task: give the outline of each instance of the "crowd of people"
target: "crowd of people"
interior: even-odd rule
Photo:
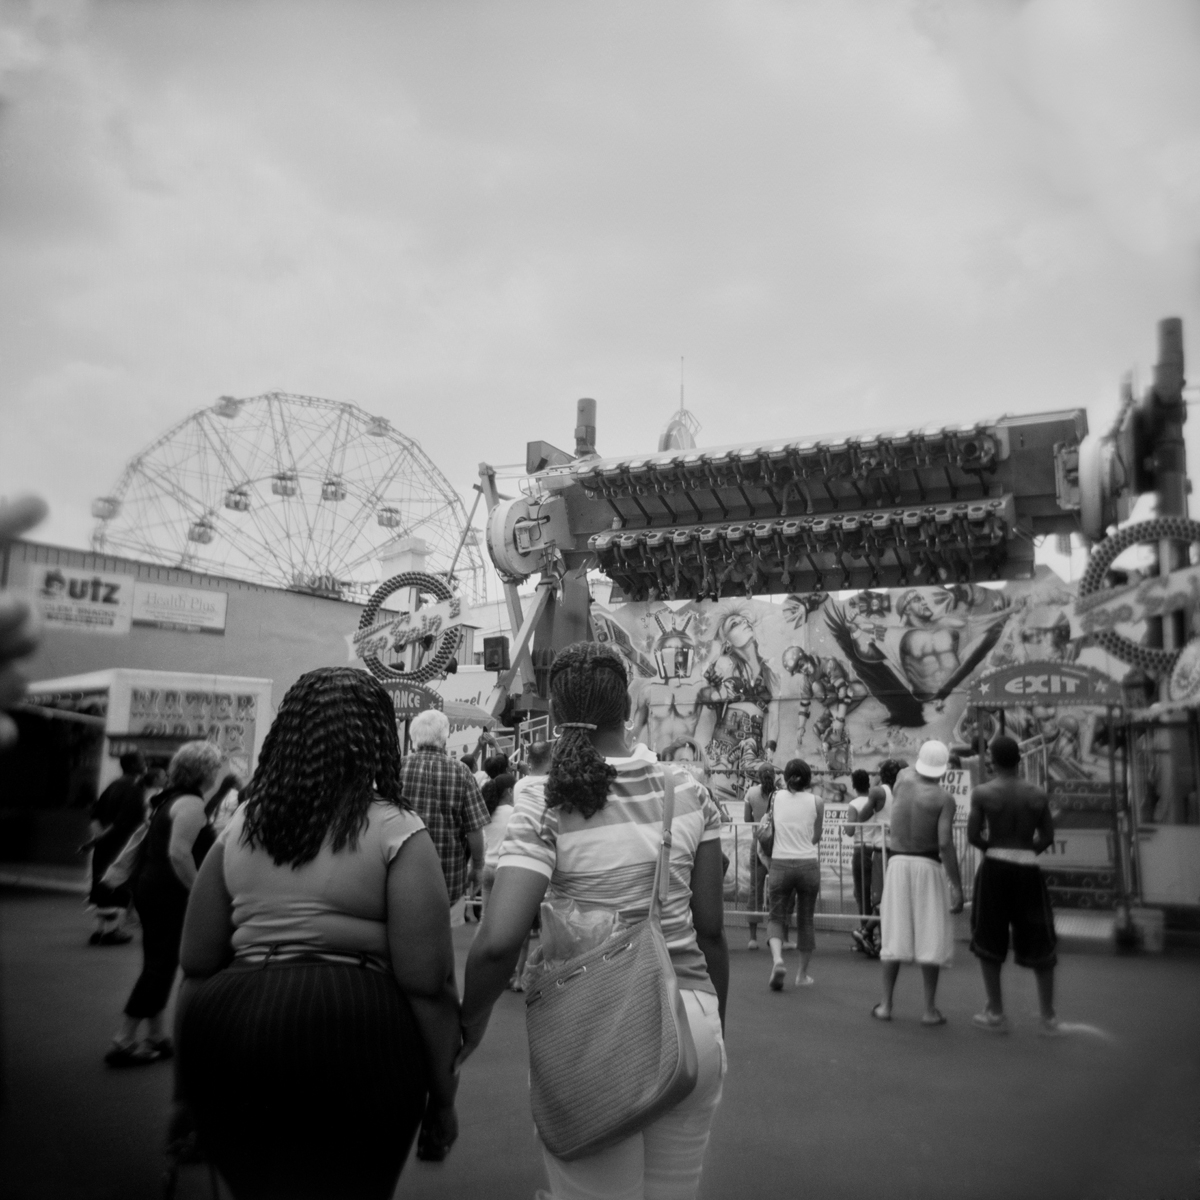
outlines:
[[[264,743],[254,775],[244,789],[229,780],[221,752],[210,742],[189,742],[176,752],[162,781],[132,755],[94,808],[94,893],[100,945],[117,944],[132,906],[142,929],[143,965],[106,1061],[113,1067],[143,1066],[175,1057],[177,1105],[171,1136],[198,1144],[238,1197],[389,1196],[415,1138],[420,1158],[443,1159],[457,1138],[456,1095],[462,1065],[480,1044],[499,993],[524,987],[524,961],[547,889],[633,920],[646,903],[659,853],[651,831],[671,793],[674,815],[661,925],[698,1067],[688,1095],[617,1143],[579,1159],[543,1153],[552,1196],[642,1194],[647,1187],[694,1195],[725,1072],[723,1030],[728,974],[722,899],[721,813],[695,776],[628,742],[628,683],[623,662],[604,646],[585,642],[557,656],[549,684],[560,735],[555,743],[529,746],[519,768],[494,747],[477,778],[470,755],[459,761],[447,750],[448,720],[432,709],[412,720],[410,752],[402,757],[390,698],[373,676],[351,668],[312,670],[288,690]],[[473,943],[461,1003],[454,975],[451,905],[479,896],[483,922]],[[171,1038],[163,1017],[179,966],[183,972]],[[115,884],[110,868],[133,842],[129,881]]]
[[[238,1197],[390,1195],[415,1138],[420,1158],[441,1160],[457,1139],[456,1095],[462,1066],[481,1043],[500,992],[526,987],[528,947],[548,894],[637,919],[652,881],[667,791],[675,805],[662,927],[699,1069],[690,1094],[627,1138],[577,1160],[542,1151],[552,1196],[695,1195],[725,1070],[723,1034],[729,967],[724,925],[723,816],[697,775],[628,741],[629,694],[623,661],[602,644],[580,643],[559,654],[549,676],[558,740],[527,747],[521,763],[486,745],[482,767],[447,750],[449,721],[432,709],[411,721],[411,752],[402,756],[389,696],[371,675],[349,668],[309,671],[285,695],[250,783],[242,789],[212,742],[189,742],[175,754],[163,781],[130,756],[93,811],[95,944],[117,944],[131,903],[142,927],[143,965],[106,1061],[116,1068],[176,1058],[176,1134],[189,1129]],[[861,925],[853,934],[882,960],[883,995],[871,1015],[890,1022],[900,965],[919,965],[925,992],[923,1025],[946,1022],[936,1005],[937,976],[953,955],[953,915],[964,907],[953,837],[954,801],[939,785],[950,759],[945,745],[931,740],[911,768],[897,759],[852,775],[853,878]],[[988,1032],[1007,1031],[1000,980],[1011,928],[1016,961],[1036,971],[1044,1032],[1058,1032],[1053,1004],[1054,930],[1036,856],[1054,837],[1046,796],[1020,779],[1017,743],[999,736],[990,747],[996,778],[974,792],[967,836],[986,854],[975,882],[972,949],[981,961],[987,1003],[973,1021]],[[771,990],[784,989],[786,922],[796,912],[797,987],[811,987],[824,809],[807,762],[794,758],[781,773],[766,767],[745,796],[745,816],[759,825],[751,887],[756,914],[766,913]],[[475,899],[482,919],[470,949],[461,1001],[455,979],[450,907]],[[137,832],[137,861],[128,885],[111,887],[109,868]],[[164,1011],[180,964],[174,1040],[164,1030]],[[332,1150],[354,1143],[353,1157]]]
[[[865,769],[851,772],[852,797],[843,816],[843,835],[850,840],[853,888],[860,924],[850,933],[857,950],[882,961],[883,998],[871,1009],[873,1018],[892,1020],[894,991],[902,963],[920,966],[924,991],[923,1026],[941,1026],[947,1020],[935,1004],[940,971],[952,961],[954,949],[953,917],[964,910],[964,891],[953,833],[957,804],[940,784],[951,763],[950,751],[940,740],[925,741],[913,766],[894,758],[880,763],[875,786]],[[973,790],[966,840],[983,855],[974,883],[970,948],[980,962],[987,1001],[972,1023],[988,1032],[1008,1032],[999,977],[1011,939],[1015,962],[1034,971],[1037,983],[1042,1034],[1056,1037],[1061,1031],[1054,1005],[1055,932],[1049,894],[1036,860],[1054,841],[1054,828],[1047,793],[1020,778],[1020,745],[1002,734],[990,743],[989,756],[994,778]],[[813,986],[808,969],[815,944],[812,923],[821,885],[819,852],[825,805],[809,788],[813,777],[808,763],[795,758],[785,765],[780,789],[774,767],[764,766],[745,796],[744,821],[756,825],[756,844],[750,865],[750,950],[757,950],[757,918],[766,905],[772,965],[768,987],[782,991],[786,975],[783,957],[787,919],[794,907],[797,913],[798,987]]]
[[[493,1006],[506,987],[521,987],[528,942],[547,897],[638,922],[652,893],[690,1051],[687,1083],[614,1140],[582,1155],[542,1152],[552,1197],[694,1196],[723,1087],[729,962],[725,933],[721,811],[697,775],[629,741],[631,706],[625,664],[609,646],[582,642],[559,653],[548,674],[556,742],[532,747],[518,769],[500,752],[460,762],[447,751],[448,721],[433,710],[412,721],[412,752],[402,756],[390,696],[369,673],[345,667],[309,671],[288,690],[264,742],[253,777],[242,787],[212,742],[189,742],[175,753],[163,778],[132,755],[92,810],[94,946],[122,945],[131,906],[142,929],[142,967],[106,1061],[119,1068],[176,1059],[174,1137],[190,1132],[237,1197],[390,1197],[415,1139],[419,1158],[441,1160],[458,1138],[456,1100],[462,1068],[485,1037]],[[900,965],[919,964],[925,984],[924,1025],[944,1023],[935,1003],[938,972],[952,954],[951,917],[964,906],[953,837],[954,801],[938,786],[949,760],[945,745],[927,741],[914,764],[884,763],[877,783],[855,771],[847,824],[865,827],[856,837],[853,874],[861,922],[856,941],[871,938],[883,965],[883,996],[871,1015],[890,1021]],[[987,1032],[1007,1032],[1000,976],[1011,938],[1016,961],[1036,972],[1043,1032],[1055,1034],[1053,918],[1036,858],[1054,839],[1047,796],[1019,777],[1020,750],[1012,739],[998,736],[990,747],[995,777],[973,793],[967,838],[985,854],[974,884],[971,948],[981,963],[987,1003],[974,1022]],[[787,915],[796,907],[799,987],[809,987],[824,808],[807,763],[795,758],[781,772],[765,771],[745,796],[746,814],[765,834],[751,874],[755,913],[767,913],[771,989],[782,990]],[[0,703],[11,703],[21,687],[6,665],[34,644],[22,612],[1,612]],[[451,931],[451,906],[478,893],[482,917],[458,995]],[[180,965],[173,1040],[163,1018]],[[633,1040],[616,1048],[612,1071],[625,1071]],[[0,740],[12,740],[11,722],[0,722]],[[569,1041],[547,1052],[571,1056]]]

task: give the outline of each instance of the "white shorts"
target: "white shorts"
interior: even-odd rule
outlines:
[[[947,967],[952,962],[954,945],[948,882],[941,864],[927,857],[904,855],[889,855],[887,863],[881,902],[881,959]]]

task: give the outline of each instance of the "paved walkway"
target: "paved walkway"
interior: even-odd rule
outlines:
[[[919,975],[902,971],[894,1023],[881,1025],[868,1015],[878,989],[878,966],[848,951],[845,935],[822,935],[812,970],[818,982],[812,990],[767,991],[768,955],[744,951],[744,934],[734,931],[728,1038],[730,1070],[700,1193],[707,1199],[790,1196],[933,1200],[1027,1197],[1031,1200],[1194,1200],[1200,1189],[1200,955],[1180,953],[1158,958],[1066,955],[1060,968],[1060,1012],[1079,1029],[1056,1043],[1037,1038],[1032,977],[1007,969],[1012,1036],[992,1038],[969,1025],[982,993],[974,963],[960,946],[958,967],[944,975],[940,1004],[951,1023],[934,1031],[919,1027]],[[159,1194],[163,1114],[171,1083],[168,1067],[111,1072],[100,1061],[139,966],[139,947],[87,948],[88,923],[75,896],[0,891],[6,1111],[0,1136],[0,1195],[7,1200],[154,1200]],[[522,1000],[508,993],[497,1005],[488,1040],[465,1069],[460,1102],[462,1138],[445,1165],[408,1164],[396,1199],[471,1197],[527,1200],[543,1182],[528,1112]],[[180,1200],[208,1195],[195,1173],[181,1189]],[[455,931],[461,966],[475,926]]]

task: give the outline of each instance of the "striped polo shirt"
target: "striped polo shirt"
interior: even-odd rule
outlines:
[[[605,760],[618,771],[604,807],[590,818],[545,805],[543,777],[524,781],[500,851],[499,868],[518,867],[537,872],[550,880],[548,895],[574,899],[581,907],[615,908],[626,923],[631,925],[647,916],[661,836],[664,795],[661,772],[670,768],[676,783],[669,895],[661,916],[664,936],[681,987],[713,993],[714,989],[697,942],[690,907],[692,866],[700,842],[720,839],[721,816],[707,789],[680,767],[659,763],[645,745],[638,743],[630,757]]]

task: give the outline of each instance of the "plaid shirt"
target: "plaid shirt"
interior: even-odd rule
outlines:
[[[460,762],[443,751],[430,747],[419,747],[402,761],[400,773],[403,795],[424,822],[438,851],[451,903],[466,893],[468,854],[465,834],[483,828],[490,819],[478,785],[470,771]]]

